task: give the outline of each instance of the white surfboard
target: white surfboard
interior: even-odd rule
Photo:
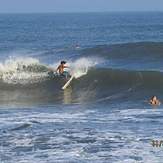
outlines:
[[[70,84],[74,77],[73,74],[71,77],[65,84],[62,88],[63,90],[67,88]]]

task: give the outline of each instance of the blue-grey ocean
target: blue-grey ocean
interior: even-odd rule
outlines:
[[[0,14],[0,163],[85,163],[89,162],[100,163],[163,163],[163,147],[155,147],[151,145],[153,140],[163,141],[163,106],[153,107],[147,102],[154,94],[163,102],[163,12],[122,12],[114,13],[71,13],[59,14],[55,13],[43,14]],[[74,78],[67,89],[63,90],[61,88],[66,82],[65,78],[61,78],[53,75],[51,71],[56,69],[61,60],[66,60],[69,67],[68,71],[73,74]]]

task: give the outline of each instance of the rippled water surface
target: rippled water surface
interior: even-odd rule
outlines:
[[[70,162],[74,163],[78,162],[115,163],[162,163],[163,157],[163,147],[152,147],[152,140],[163,140],[163,106],[153,107],[147,103],[151,96],[156,95],[162,102],[163,96],[162,76],[163,46],[163,13],[147,13],[99,13],[79,14],[1,14],[0,17],[0,162],[5,163],[41,163]],[[68,71],[73,74],[74,78],[69,87],[65,90],[61,89],[67,79],[55,75],[49,68],[55,70],[60,60],[66,60],[70,68]]]

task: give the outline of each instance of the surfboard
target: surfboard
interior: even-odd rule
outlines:
[[[63,90],[67,88],[70,84],[74,77],[73,74],[71,77],[65,84],[62,88]]]

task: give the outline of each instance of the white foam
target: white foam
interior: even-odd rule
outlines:
[[[38,66],[38,67],[41,66],[47,67],[46,66],[40,63],[38,59],[31,58],[27,57],[29,58],[11,58],[7,59],[4,63],[0,63],[0,77],[5,83],[14,84],[19,84],[36,83],[43,80],[47,75],[47,73],[43,72],[35,72],[31,70],[30,72],[24,70],[24,67],[26,67],[30,66],[34,68]]]
[[[76,78],[78,78],[84,75],[86,75],[89,69],[89,68],[93,67],[99,63],[99,59],[95,58],[81,58],[75,61],[76,62],[71,62],[71,71],[72,75]]]

